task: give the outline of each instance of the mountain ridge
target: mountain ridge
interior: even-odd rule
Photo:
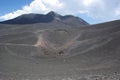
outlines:
[[[89,25],[87,22],[80,18],[72,15],[67,15],[63,16],[55,12],[52,11],[46,14],[34,14],[36,13],[24,14],[19,16],[13,19],[8,20],[0,22],[0,24],[27,24],[42,23],[50,23],[55,21],[60,22],[64,24],[73,25]]]

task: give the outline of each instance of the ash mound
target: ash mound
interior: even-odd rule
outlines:
[[[119,34],[118,36],[119,30],[119,26],[120,20],[116,21],[100,24],[88,26],[74,27],[61,27],[61,28],[57,26],[58,27],[53,27],[53,30],[52,27],[41,27],[44,26],[46,26],[46,24],[41,24],[43,25],[41,26],[38,26],[38,24],[30,25],[23,26],[23,25],[18,26],[12,25],[10,25],[14,27],[9,27],[8,29],[2,30],[1,31],[2,34],[0,35],[1,37],[0,42],[1,40],[1,45],[6,45],[5,47],[13,53],[25,56],[30,56],[28,57],[34,56],[39,57],[43,56],[52,57],[71,57],[76,55],[80,55],[84,53],[92,53],[90,52],[95,51],[94,54],[97,55],[97,54],[100,55],[100,54],[107,55],[111,53],[115,53],[113,54],[111,54],[112,56],[116,54],[116,55],[120,55],[118,54],[119,50],[119,44],[116,43],[119,43]],[[47,24],[47,26],[51,26],[51,24]],[[37,27],[34,27],[35,26]]]

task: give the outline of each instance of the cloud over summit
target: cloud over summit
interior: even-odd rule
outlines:
[[[6,20],[14,18],[22,14],[33,13],[46,13],[50,11],[54,11],[64,15],[65,14],[74,14],[72,15],[81,14],[87,14],[89,18],[90,17],[95,19],[99,19],[104,21],[104,20],[108,21],[111,20],[120,19],[120,1],[118,0],[112,0],[114,1],[106,0],[34,0],[28,5],[24,5],[20,11],[20,9],[16,11],[10,13],[4,14],[6,15],[0,16],[1,21],[2,20]]]

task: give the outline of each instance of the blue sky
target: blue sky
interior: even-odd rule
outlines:
[[[6,0],[1,0],[0,5],[0,21],[11,19],[23,14],[34,13],[46,14],[47,13],[50,11],[54,11],[58,13],[63,15],[70,14],[81,17],[81,18],[85,20],[91,24],[94,24],[101,23],[109,21],[116,20],[120,19],[120,0],[8,0],[10,1]]]
[[[18,10],[18,9],[22,9],[22,6],[27,5],[29,5],[32,0],[13,0],[7,1],[9,0],[1,0],[0,3],[0,16],[4,15],[4,14],[12,12]]]

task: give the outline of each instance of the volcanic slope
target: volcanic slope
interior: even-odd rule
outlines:
[[[120,64],[119,66],[120,58],[120,43],[120,20],[116,20],[118,21],[115,21],[99,24],[87,26],[74,27],[57,22],[53,22],[59,25],[53,25],[53,23],[44,24],[44,23],[31,24],[23,25],[16,25],[0,24],[1,29],[0,30],[0,77],[1,79],[5,79],[14,78],[19,80],[22,79],[37,79],[41,78],[53,80],[54,79],[61,80],[64,78],[75,78],[75,80],[84,76],[87,76],[86,80],[90,80],[89,76],[92,75],[102,75],[102,76],[111,74],[115,72],[116,73],[120,73]],[[117,80],[115,79],[117,78],[113,79],[111,80]]]

